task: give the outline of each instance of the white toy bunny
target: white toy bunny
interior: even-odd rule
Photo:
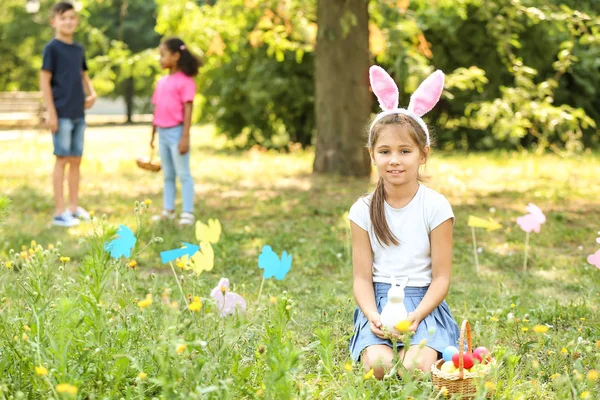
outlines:
[[[408,313],[404,305],[404,288],[408,282],[408,278],[405,278],[401,285],[396,285],[395,277],[392,277],[392,283],[387,295],[388,301],[382,311],[380,319],[383,326],[390,332],[395,333],[399,333],[394,327],[400,322],[407,319]]]

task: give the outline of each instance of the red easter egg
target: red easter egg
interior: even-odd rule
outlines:
[[[477,359],[480,363],[484,363],[485,364],[491,361],[491,356],[489,351],[486,347],[482,346],[476,348],[473,352],[473,357]]]
[[[463,368],[465,369],[469,369],[474,366],[473,354],[471,353],[463,353]],[[459,353],[455,353],[452,357],[452,360],[455,366],[455,367],[459,368]]]

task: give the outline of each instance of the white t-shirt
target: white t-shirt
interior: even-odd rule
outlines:
[[[404,207],[399,209],[391,207],[386,201],[384,205],[387,223],[391,231],[398,241],[399,245],[384,246],[379,243],[375,235],[370,218],[369,207],[372,193],[357,200],[350,209],[348,219],[355,223],[364,230],[368,232],[373,253],[373,282],[392,283],[392,276],[399,282],[403,278],[408,278],[408,286],[424,287],[430,284],[432,277],[430,238],[430,232],[446,220],[452,218],[454,224],[454,215],[450,204],[446,198],[432,189],[420,184],[415,197]]]

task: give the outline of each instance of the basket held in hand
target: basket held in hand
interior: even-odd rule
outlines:
[[[156,160],[153,158],[154,152],[152,148],[150,150],[150,156],[148,157],[141,157],[137,158],[136,162],[139,168],[150,171],[155,172],[157,172],[161,170],[161,165],[160,160]]]

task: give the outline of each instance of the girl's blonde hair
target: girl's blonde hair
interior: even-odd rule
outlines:
[[[384,117],[375,124],[371,129],[370,140],[367,146],[372,157],[375,145],[384,126],[395,125],[403,129],[417,146],[421,155],[426,154],[427,140],[426,134],[422,127],[412,118],[403,114],[394,114]],[[389,227],[385,215],[385,208],[384,204],[386,196],[383,179],[380,175],[377,185],[372,197],[369,208],[370,216],[374,232],[378,242],[383,245],[399,245],[398,239],[394,236]],[[421,180],[420,175],[417,179]]]

